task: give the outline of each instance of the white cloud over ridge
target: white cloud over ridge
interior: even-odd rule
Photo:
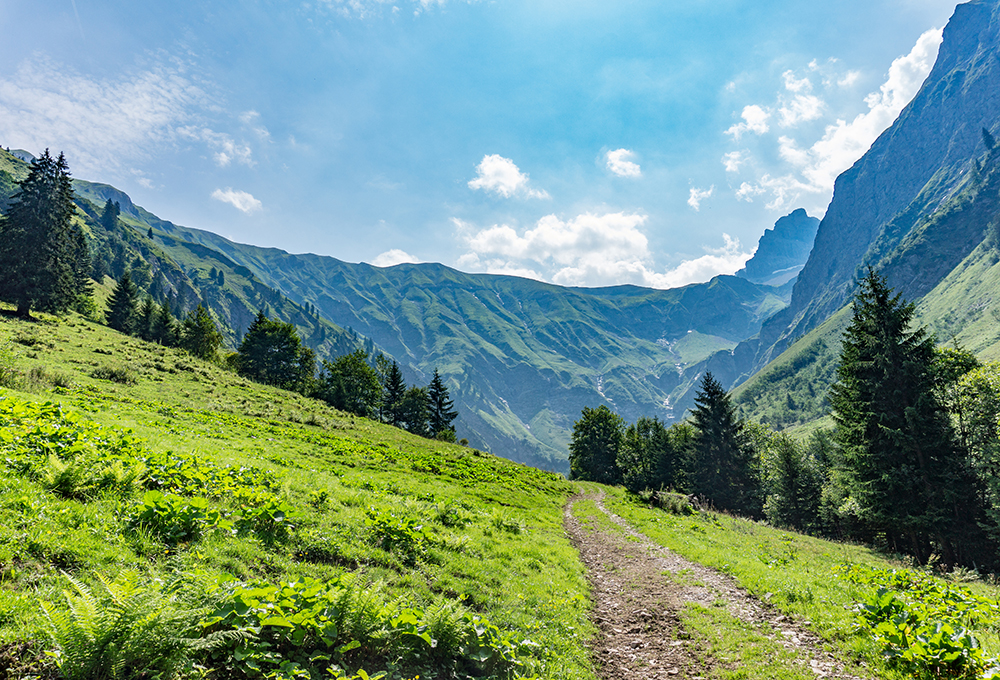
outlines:
[[[908,54],[899,57],[892,62],[885,80],[878,91],[870,93],[864,100],[867,109],[850,121],[839,119],[825,126],[820,138],[804,146],[790,133],[781,135],[776,139],[778,155],[791,172],[757,171],[758,177],[752,182],[743,181],[735,192],[737,200],[752,201],[755,196],[770,194],[766,208],[782,210],[795,206],[807,195],[818,204],[812,208],[821,210],[820,202],[827,202],[832,193],[836,177],[860,158],[883,131],[891,125],[917,92],[933,65],[942,37],[942,29],[932,29],[923,33]],[[796,78],[793,71],[783,73],[784,88],[790,95],[779,95],[777,104],[778,126],[786,128],[821,118],[826,102],[811,93],[812,85],[808,78]],[[754,130],[752,121],[758,121],[758,130],[767,123],[758,112],[767,112],[760,104],[744,107],[744,122],[725,131],[738,141],[743,133]],[[853,85],[859,77],[858,71],[847,71],[845,75],[824,80],[825,86],[845,88]],[[739,164],[732,159],[746,160],[741,151],[725,154],[722,160],[727,172],[739,172]],[[755,111],[748,118],[747,110]],[[809,68],[816,70],[815,61]]]
[[[371,264],[377,267],[383,268],[405,263],[411,263],[416,264],[422,261],[400,249],[391,249],[380,254],[372,260]]]
[[[635,154],[630,150],[622,148],[606,152],[606,168],[619,177],[638,178],[642,175],[640,166],[631,160]]]
[[[743,251],[738,241],[723,234],[723,248],[710,250],[703,256],[682,262],[674,268],[661,272],[654,269],[646,235],[641,230],[647,219],[646,215],[619,212],[600,215],[587,213],[565,220],[553,215],[544,216],[533,228],[520,231],[508,225],[496,225],[480,230],[457,219],[453,221],[461,238],[470,250],[455,263],[460,268],[497,274],[510,274],[570,286],[603,286],[629,283],[664,289],[708,280],[718,274],[733,274],[753,255]]]
[[[511,159],[505,158],[497,154],[485,155],[477,167],[477,177],[467,183],[470,189],[481,190],[507,198],[518,196],[545,199],[550,198],[549,194],[543,190],[537,190],[530,187],[528,176],[520,171]]]
[[[247,192],[233,189],[228,186],[225,190],[217,189],[211,194],[211,198],[231,205],[245,214],[252,214],[262,208],[262,203],[251,194]]]

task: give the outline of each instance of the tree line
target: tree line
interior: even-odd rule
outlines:
[[[0,299],[17,304],[16,315],[30,319],[32,309],[60,314],[72,309],[104,321],[112,329],[169,347],[179,347],[202,359],[217,360],[247,378],[322,399],[338,409],[391,424],[422,436],[455,442],[454,420],[458,417],[448,391],[437,370],[427,387],[407,386],[398,362],[362,348],[317,366],[315,351],[304,345],[295,325],[270,318],[261,309],[234,352],[219,358],[224,338],[210,312],[200,303],[179,320],[183,307],[163,290],[159,296],[140,290],[157,282],[147,262],[138,257],[130,264],[123,243],[103,250],[93,258],[83,231],[73,220],[77,208],[65,155],[53,159],[48,150],[32,162],[27,177],[19,183],[5,215],[0,216]],[[103,313],[94,305],[92,277],[102,277],[117,272],[117,281]],[[120,214],[120,205],[108,199],[99,218],[108,233],[113,233]],[[225,284],[224,272],[213,268],[209,278],[219,287]],[[317,309],[307,302],[304,312],[317,317]]]
[[[635,493],[664,488],[695,495],[716,508],[825,537],[863,541],[926,562],[994,569],[1000,567],[1000,364],[984,365],[962,347],[939,348],[925,329],[911,327],[915,307],[900,298],[875,271],[869,270],[854,295],[852,320],[844,334],[835,381],[828,394],[833,410],[834,428],[816,431],[803,441],[738,417],[727,393],[709,372],[702,378],[690,419],[667,427],[656,418],[642,418],[630,425],[606,407],[586,408],[575,425],[570,446],[571,475],[576,478],[623,485]]]

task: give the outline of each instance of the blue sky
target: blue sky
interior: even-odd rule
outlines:
[[[850,0],[834,3],[781,0],[637,0],[561,2],[550,0],[250,0],[142,2],[131,0],[6,0],[0,6],[0,145],[37,152],[46,147],[66,152],[74,176],[114,184],[162,218],[248,243],[388,265],[403,261],[436,261],[467,270],[514,273],[568,285],[636,284],[667,288],[736,270],[777,218],[800,206],[821,217],[831,195],[834,177],[857,159],[913,95],[932,63],[953,3],[934,0]]]

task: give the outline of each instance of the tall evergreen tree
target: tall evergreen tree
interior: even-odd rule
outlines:
[[[32,308],[61,313],[73,306],[81,292],[79,286],[81,279],[89,273],[89,266],[80,267],[80,235],[71,220],[75,212],[74,198],[67,162],[62,154],[55,160],[46,149],[42,156],[32,161],[28,176],[21,182],[6,215],[0,223],[0,298],[16,303],[18,315],[28,319]]]
[[[196,309],[188,314],[184,321],[181,333],[180,346],[193,355],[206,360],[214,358],[222,342],[223,338],[216,325],[206,309],[200,303]]]
[[[317,387],[317,396],[338,409],[366,417],[373,417],[376,413],[381,395],[381,387],[377,372],[368,362],[368,354],[361,348],[342,356],[331,362],[323,362],[324,369]]]
[[[647,489],[678,488],[680,484],[680,470],[687,440],[679,436],[686,426],[677,424],[668,429],[658,418],[640,417],[636,422],[625,429],[617,460],[618,466],[621,470],[624,484],[630,491],[639,492]]]
[[[108,326],[121,332],[131,334],[135,329],[136,306],[139,293],[127,270],[120,278],[107,303],[106,316]]]
[[[116,232],[120,213],[120,204],[108,198],[103,208],[100,219],[100,223],[107,232]]]
[[[710,372],[704,376],[695,400],[696,406],[691,413],[695,432],[691,446],[687,473],[690,490],[711,500],[717,508],[752,516],[760,515],[759,483],[752,449],[743,437],[743,423],[739,421],[727,393]]]
[[[428,419],[429,413],[429,402],[427,389],[415,386],[406,389],[400,402],[398,410],[400,423],[410,433],[426,437],[433,434],[429,429]]]
[[[454,409],[454,402],[450,397],[448,389],[441,378],[437,369],[435,369],[433,377],[427,389],[429,412],[429,427],[432,436],[437,436],[447,431],[454,433],[455,427],[451,424],[457,417],[458,413]]]
[[[385,363],[381,378],[382,386],[381,413],[383,422],[396,426],[401,426],[403,422],[402,404],[407,388],[398,362],[392,360]]]
[[[152,340],[166,347],[175,347],[179,345],[180,341],[180,331],[178,323],[171,310],[171,306],[169,300],[165,300],[158,308],[152,324]]]
[[[617,463],[625,426],[624,420],[606,406],[602,405],[595,409],[587,407],[583,409],[581,419],[574,423],[569,452],[570,472],[572,478],[616,485],[622,481],[622,473]]]
[[[158,305],[153,301],[152,297],[147,295],[143,299],[137,310],[132,331],[137,336],[144,340],[149,341],[154,340],[154,322],[159,312]]]
[[[976,507],[970,471],[934,389],[934,342],[923,329],[909,330],[915,307],[894,293],[883,278],[870,269],[854,298],[852,322],[845,331],[836,381],[829,392],[836,425],[836,437],[842,449],[848,474],[848,490],[861,508],[863,518],[875,532],[883,532],[896,548],[909,551],[922,562],[937,550],[947,564],[954,564],[962,543],[974,529]]]

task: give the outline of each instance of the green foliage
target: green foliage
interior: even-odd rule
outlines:
[[[206,611],[187,607],[178,595],[177,583],[160,584],[143,580],[136,571],[123,571],[114,581],[97,572],[102,592],[95,593],[83,583],[68,574],[62,574],[72,589],[63,592],[68,610],[47,602],[42,603],[50,639],[55,648],[51,653],[62,676],[68,680],[121,680],[140,677],[175,677],[180,670],[189,669],[193,653],[220,643],[222,636],[204,639],[197,624],[199,618]]]
[[[764,451],[761,463],[765,496],[764,513],[770,523],[776,526],[808,531],[818,528],[822,489],[825,478],[821,462],[816,459],[809,447],[799,443],[786,434],[780,433],[771,437]]]
[[[301,339],[292,324],[269,319],[261,310],[245,335],[238,349],[237,369],[240,374],[254,381],[298,391],[311,391],[315,368],[315,355],[313,351],[302,345]]]
[[[135,384],[138,380],[134,370],[126,366],[120,366],[100,365],[91,372],[92,377],[125,385]]]
[[[856,606],[859,633],[871,636],[891,666],[900,667],[914,678],[951,678],[969,680],[1000,678],[1000,663],[994,658],[987,657],[978,640],[967,626],[1000,627],[1000,605],[997,601],[977,596],[967,588],[933,579],[920,572],[850,565],[840,570],[841,576],[850,582],[872,588]]]
[[[608,484],[620,483],[622,474],[617,461],[623,438],[625,426],[624,420],[602,404],[596,409],[585,407],[582,412],[582,417],[574,423],[572,440],[570,446],[569,456],[571,475],[574,479],[593,481]]]
[[[323,362],[323,369],[317,385],[316,396],[338,409],[366,417],[375,417],[379,410],[381,395],[381,387],[378,374],[368,361],[369,354],[361,348],[340,357],[331,362]]]
[[[454,442],[455,438],[455,429],[452,423],[459,415],[454,409],[454,402],[450,397],[448,389],[441,378],[436,367],[433,376],[427,389],[428,405],[429,412],[428,417],[429,431],[433,437],[440,438],[448,431],[452,435],[446,440]]]
[[[199,540],[208,531],[216,529],[225,531],[232,530],[234,525],[222,512],[215,508],[204,498],[185,498],[164,494],[158,491],[147,491],[132,514],[128,524],[134,529],[141,529],[151,532],[164,542],[171,545]]]
[[[435,669],[478,676],[509,677],[520,664],[518,654],[534,644],[528,641],[518,643],[483,617],[451,604],[441,603],[426,609],[402,606],[385,598],[383,583],[359,583],[354,576],[346,575],[325,581],[307,578],[282,584],[219,585],[228,592],[222,605],[201,623],[210,631],[239,631],[249,635],[235,647],[215,656],[224,666],[231,664],[250,677],[291,677],[300,669],[309,678],[307,669],[326,666],[331,676],[342,677],[343,665],[353,668],[379,657],[400,657],[411,665],[427,664]],[[361,669],[355,677],[369,677]]]
[[[623,483],[631,491],[637,493],[646,489],[677,488],[682,486],[684,460],[692,431],[687,424],[676,424],[668,428],[657,418],[640,417],[637,422],[626,427],[617,458],[617,466],[621,470]]]
[[[412,518],[399,515],[395,512],[382,508],[373,507],[368,510],[366,524],[369,528],[373,540],[386,551],[399,553],[405,563],[412,566],[421,558],[426,556],[430,535],[423,525]]]

